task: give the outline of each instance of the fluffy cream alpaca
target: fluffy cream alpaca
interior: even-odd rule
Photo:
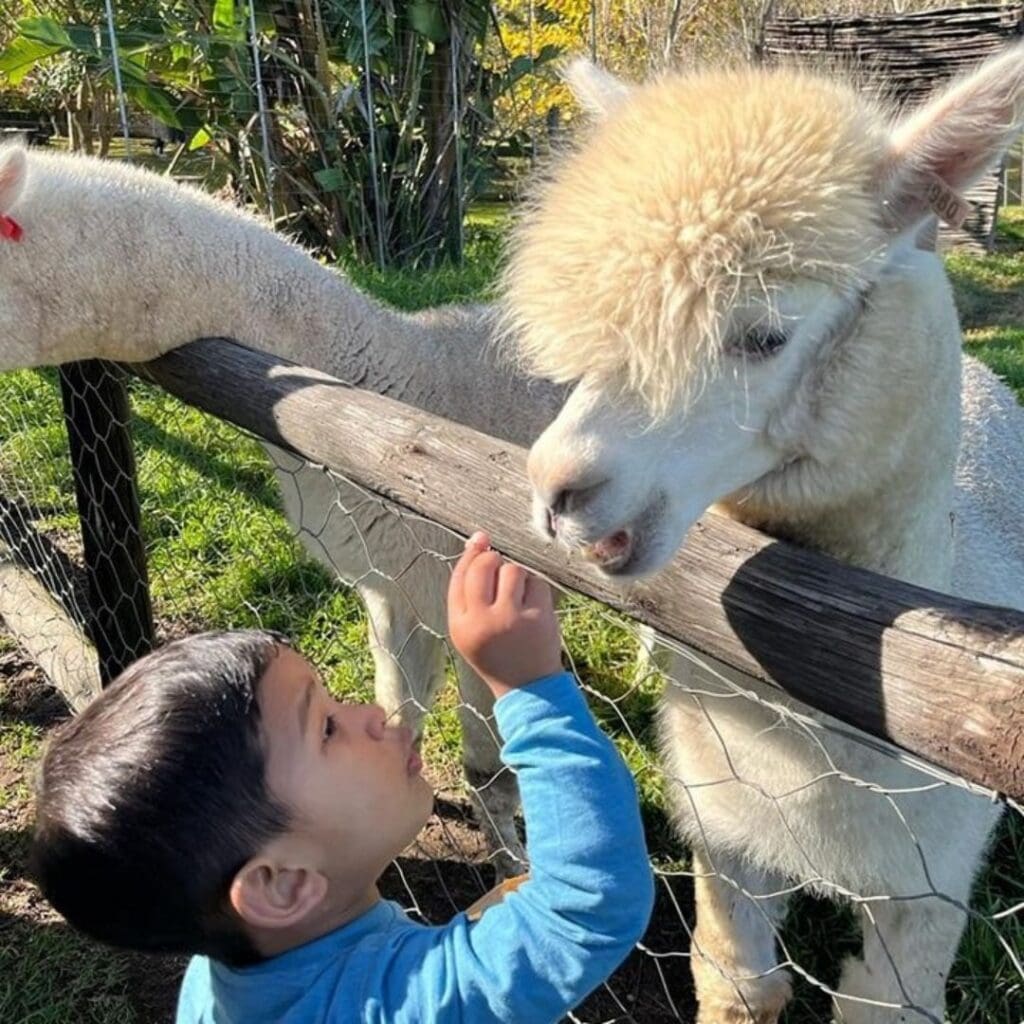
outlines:
[[[669,559],[696,518],[714,502],[736,519],[876,571],[984,601],[1024,607],[1023,485],[1024,415],[1008,390],[979,364],[962,358],[957,316],[941,261],[912,243],[935,202],[966,188],[1000,157],[1024,121],[1024,48],[996,58],[903,121],[841,82],[797,70],[736,69],[669,77],[629,92],[602,79],[588,83],[588,105],[606,113],[580,147],[555,168],[518,229],[505,282],[510,323],[527,367],[578,386],[529,457],[538,524],[613,574],[624,578],[656,572]],[[775,1021],[789,997],[790,983],[776,947],[777,929],[794,884],[858,902],[864,926],[864,955],[844,964],[835,1013],[845,1022],[942,1021],[946,980],[965,921],[963,908],[999,808],[954,786],[921,791],[922,777],[895,760],[828,729],[801,729],[769,687],[753,688],[764,701],[738,699],[728,680],[677,658],[661,716],[663,752],[676,825],[694,847],[697,895],[694,970],[702,1024]]]
[[[512,373],[497,361],[490,345],[493,313],[486,307],[445,307],[409,316],[382,306],[251,217],[196,190],[130,166],[17,148],[0,149],[0,214],[9,214],[24,232],[21,242],[0,238],[0,370],[95,357],[141,362],[199,337],[228,336],[520,444],[532,442],[557,412],[563,391]],[[425,523],[397,520],[350,486],[267,444],[276,467],[286,512],[307,549],[333,573],[357,586],[369,611],[378,700],[389,709],[403,706],[405,720],[416,726],[443,679],[447,566],[422,552],[457,553],[452,536]],[[500,767],[494,735],[484,719],[491,706],[490,691],[459,661],[465,758],[469,782],[482,788],[483,819],[496,849],[509,848],[514,856],[498,855],[499,872],[511,871],[522,852],[512,821],[517,798],[514,779]]]

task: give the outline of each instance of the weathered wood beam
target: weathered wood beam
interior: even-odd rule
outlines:
[[[186,401],[335,471],[396,503],[464,534],[485,526],[498,549],[565,585],[597,599],[824,712],[994,790],[1024,800],[1024,614],[935,593],[844,565],[822,555],[788,546],[723,517],[708,514],[694,527],[672,565],[653,579],[622,588],[539,537],[531,530],[524,450],[386,398],[352,388],[328,376],[222,340],[207,339],[131,369]]]
[[[74,711],[80,711],[102,690],[96,652],[78,625],[38,579],[15,559],[5,545],[0,542],[0,618],[33,662],[37,664]]]

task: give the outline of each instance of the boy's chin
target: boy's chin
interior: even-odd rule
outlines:
[[[416,780],[416,784],[422,796],[422,818],[421,827],[429,818],[433,812],[435,795],[432,786],[420,775]]]
[[[413,839],[427,823],[433,813],[434,807],[434,793],[430,784],[420,776],[413,781],[415,791],[415,807],[414,818],[415,832]]]

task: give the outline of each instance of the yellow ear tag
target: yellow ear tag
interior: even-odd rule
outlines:
[[[494,887],[472,904],[466,911],[467,918],[474,923],[480,919],[486,910],[502,901],[507,894],[516,890],[520,886],[531,878],[528,872],[505,880]]]
[[[930,208],[940,219],[952,228],[959,228],[971,213],[973,208],[971,203],[966,200],[936,175],[929,175],[926,187],[926,197]]]

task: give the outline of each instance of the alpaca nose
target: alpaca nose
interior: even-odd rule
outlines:
[[[550,501],[545,510],[546,514],[546,527],[548,535],[552,537],[557,536],[559,515],[566,509],[570,492],[564,489],[557,492],[554,497]]]
[[[563,486],[555,490],[546,498],[545,509],[545,525],[548,536],[553,537],[558,535],[560,518],[568,514],[584,512],[594,497],[602,488],[607,481],[580,483],[574,486]],[[545,496],[541,493],[540,498],[545,502]]]
[[[538,506],[544,510],[544,525],[549,537],[557,534],[560,517],[581,511],[591,498],[607,481],[607,477],[597,466],[582,464],[577,460],[570,460],[556,447],[538,442],[531,451],[527,468]]]

